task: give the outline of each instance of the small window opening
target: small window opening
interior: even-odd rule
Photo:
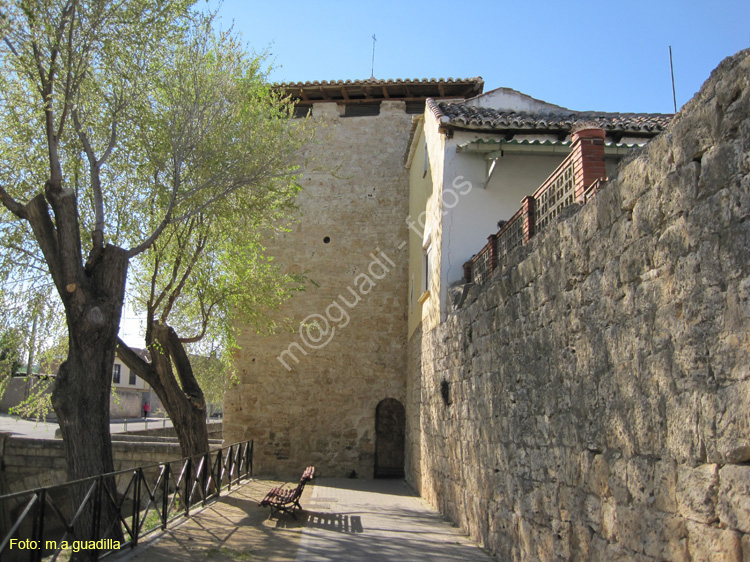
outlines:
[[[311,112],[312,106],[308,105],[296,105],[294,108],[292,117],[295,119],[302,118],[306,118]]]
[[[346,104],[344,110],[344,117],[373,116],[379,115],[380,111],[380,102],[376,102],[374,103],[354,103]]]
[[[450,398],[450,383],[446,380],[442,380],[440,384],[440,390],[443,402],[445,406],[449,406],[453,403]]]

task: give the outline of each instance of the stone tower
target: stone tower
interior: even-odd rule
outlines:
[[[377,80],[283,84],[278,86],[296,99],[298,116],[310,114],[316,125],[316,138],[300,153],[302,191],[298,199],[299,216],[291,231],[266,242],[267,251],[285,270],[306,274],[308,288],[288,301],[279,314],[290,319],[293,331],[268,338],[241,327],[236,365],[240,382],[225,397],[224,437],[227,442],[254,439],[256,474],[297,475],[306,465],[315,464],[319,474],[329,476],[403,476],[406,373],[408,254],[406,218],[409,211],[409,182],[403,159],[413,132],[412,117],[423,113],[426,98],[461,99],[480,94],[484,85],[480,78],[465,80]]]

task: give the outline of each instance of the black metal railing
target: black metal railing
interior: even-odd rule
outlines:
[[[56,560],[64,552],[86,550],[88,555],[100,558],[123,549],[135,547],[144,536],[166,528],[174,521],[189,516],[191,508],[203,507],[225,489],[229,490],[243,479],[252,478],[254,442],[247,441],[212,451],[204,455],[125,470],[49,487],[0,496],[0,561],[27,561]]]

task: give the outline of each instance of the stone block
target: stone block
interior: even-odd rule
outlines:
[[[716,507],[719,489],[719,477],[718,464],[707,464],[694,468],[683,466],[679,466],[676,487],[677,508],[680,514],[687,519],[708,525],[717,520]]]
[[[686,524],[688,532],[688,550],[691,562],[713,562],[717,561],[734,562],[742,562],[743,558],[741,538],[741,534],[733,530],[725,529],[688,520]]]
[[[750,533],[750,466],[729,464],[719,469],[719,480],[718,501],[716,507],[716,513],[722,525],[746,533]]]

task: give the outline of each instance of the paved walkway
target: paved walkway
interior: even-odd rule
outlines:
[[[366,562],[445,561],[487,562],[491,559],[416,495],[402,480],[349,480],[320,480],[314,488],[307,515],[307,521],[295,562]]]
[[[316,479],[313,486],[308,485],[301,502],[305,510],[295,518],[285,514],[270,516],[269,510],[261,508],[256,504],[276,482],[255,480],[234,491],[177,527],[140,546],[131,553],[118,557],[118,561],[166,562],[171,561],[249,561],[292,562],[409,562],[413,561],[468,562],[491,562],[491,558],[413,493],[402,480],[386,480]]]

